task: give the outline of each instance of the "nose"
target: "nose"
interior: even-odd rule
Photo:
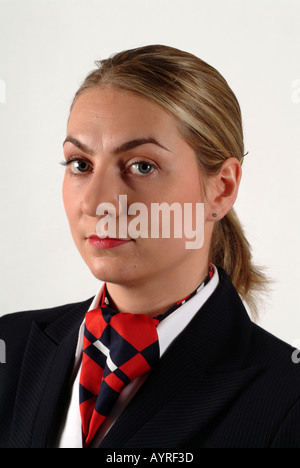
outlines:
[[[92,217],[98,217],[102,215],[111,214],[114,216],[119,217],[120,214],[119,197],[122,193],[122,182],[114,169],[108,170],[99,169],[94,171],[85,188],[81,204],[82,213]],[[99,209],[99,205],[101,205],[101,209]]]

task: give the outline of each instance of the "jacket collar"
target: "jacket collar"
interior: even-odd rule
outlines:
[[[227,273],[222,269],[218,267],[219,277],[219,283],[213,294],[209,298],[198,313],[190,323],[189,328],[178,337],[178,340],[204,374],[215,374],[241,370],[247,366],[246,359],[249,341],[253,330],[253,325],[245,308]]]

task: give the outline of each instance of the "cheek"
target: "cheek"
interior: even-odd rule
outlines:
[[[66,176],[63,183],[62,191],[63,201],[65,209],[66,214],[69,221],[71,223],[73,218],[76,216],[76,212],[78,212],[78,192],[76,196],[76,193],[72,187],[72,184],[69,184],[69,183]]]
[[[176,177],[172,180],[171,189],[168,190],[169,194],[169,198],[179,201],[182,203],[191,203],[204,202],[204,181],[201,173],[199,167],[194,160],[188,160],[185,165],[178,166],[176,173]]]
[[[67,215],[67,217],[69,212],[70,206],[70,197],[68,185],[66,181],[66,178],[64,178],[62,189],[62,193],[63,201],[65,209]]]
[[[194,203],[199,202],[204,202],[205,195],[204,194],[204,187],[202,178],[200,174],[199,168],[196,166],[193,171],[189,172],[186,177],[182,182],[180,191],[183,199]]]

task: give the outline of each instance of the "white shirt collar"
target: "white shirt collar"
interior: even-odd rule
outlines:
[[[161,357],[173,341],[186,327],[213,292],[218,285],[219,279],[217,268],[215,267],[215,271],[213,276],[209,282],[202,288],[198,292],[198,293],[181,306],[160,322],[157,327],[157,331],[159,339],[160,353],[160,357]]]
[[[172,342],[184,329],[203,305],[213,292],[219,283],[219,275],[216,267],[214,267],[214,274],[210,281],[205,286],[200,289],[196,295],[173,312],[158,324],[157,331],[159,339],[160,353],[160,357],[162,356]],[[79,336],[75,357],[75,361],[80,360],[82,352],[82,348],[84,327],[84,321],[80,327]],[[89,311],[98,307],[103,293],[104,283],[102,283],[89,308]]]

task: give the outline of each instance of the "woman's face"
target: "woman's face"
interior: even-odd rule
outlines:
[[[205,238],[204,246],[199,249],[186,249],[187,237],[175,238],[171,222],[170,238],[152,238],[151,233],[151,217],[149,217],[149,236],[134,238],[127,232],[125,237],[127,242],[97,242],[94,237],[97,233],[97,226],[102,216],[96,213],[99,204],[108,203],[115,208],[115,212],[108,213],[115,219],[117,228],[124,210],[119,210],[119,195],[126,196],[127,204],[126,211],[134,202],[142,203],[151,214],[151,204],[164,202],[171,205],[175,202],[180,203],[183,209],[185,202],[194,204],[204,202],[202,179],[193,149],[180,136],[177,120],[160,106],[151,101],[130,92],[110,87],[87,90],[76,100],[70,115],[64,147],[65,158],[68,163],[63,184],[63,195],[65,207],[73,238],[80,253],[93,274],[100,280],[118,284],[136,284],[140,281],[148,281],[179,271],[181,275],[203,262],[208,250],[209,239]],[[136,217],[130,214],[127,218],[127,226]]]

